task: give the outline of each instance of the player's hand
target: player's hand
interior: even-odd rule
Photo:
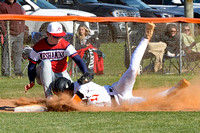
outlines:
[[[77,81],[78,83],[82,85],[87,83],[91,81],[92,81],[93,77],[94,79],[94,74],[92,73],[87,72],[83,74]]]
[[[25,85],[25,89],[24,87],[25,90],[25,93],[35,85],[32,81],[30,84]]]

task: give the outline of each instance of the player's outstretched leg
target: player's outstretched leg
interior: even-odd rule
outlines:
[[[125,99],[133,99],[132,91],[137,75],[138,71],[141,61],[146,49],[150,39],[152,37],[155,26],[153,23],[147,23],[145,29],[145,34],[143,38],[141,40],[137,47],[133,53],[131,57],[129,68],[127,70],[122,76],[119,81],[113,84],[112,86],[116,93],[118,93],[123,100],[120,101],[123,101]],[[135,99],[139,100],[136,98],[135,98]]]
[[[183,79],[178,82],[180,83],[178,83],[173,87],[169,89],[158,94],[157,96],[165,96],[170,95],[177,92],[178,90],[188,87],[190,84],[190,82],[185,79]]]
[[[147,23],[145,26],[145,33],[144,37],[148,39],[149,41],[151,39],[154,31],[155,25],[154,23]]]
[[[179,82],[175,87],[175,88],[180,89],[188,87],[190,84],[190,82],[185,79],[180,80]]]

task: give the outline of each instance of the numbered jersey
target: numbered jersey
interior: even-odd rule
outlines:
[[[87,83],[83,85],[79,86],[77,91],[79,91],[82,95],[83,93],[83,97],[82,99],[84,102],[85,100],[88,105],[96,104],[94,105],[98,106],[111,106],[111,98],[109,90],[109,87],[107,86],[101,86],[93,82],[88,82],[90,83]]]

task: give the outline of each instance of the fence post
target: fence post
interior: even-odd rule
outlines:
[[[9,60],[9,75],[11,78],[12,74],[12,70],[11,57],[11,46],[10,33],[10,21],[6,21],[7,23],[7,33],[8,41],[7,39],[8,43],[8,57],[9,55],[8,60],[9,58],[8,62]]]
[[[75,41],[76,43],[76,21],[73,21],[73,46],[75,47],[76,46]],[[73,60],[72,63],[72,75],[73,77],[75,72],[74,71],[75,67],[74,69],[74,64],[75,64]]]
[[[184,11],[185,17],[192,18],[194,18],[194,13],[193,4],[193,0],[185,0],[184,3]]]
[[[126,28],[127,39],[128,51],[128,56],[129,60],[128,58],[129,62],[131,58],[131,49],[130,42],[129,33],[128,26],[128,22],[125,22]]]
[[[182,74],[182,34],[181,36],[182,30],[182,25],[180,21],[179,26],[180,31],[179,29],[180,33],[180,40],[179,49],[180,47],[179,56],[179,74]]]

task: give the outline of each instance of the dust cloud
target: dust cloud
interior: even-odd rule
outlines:
[[[133,93],[134,96],[141,96],[147,98],[147,100],[141,103],[133,104],[134,105],[125,104],[120,106],[106,107],[87,106],[83,104],[84,105],[76,105],[72,103],[69,96],[65,94],[59,97],[55,96],[50,100],[43,99],[39,98],[29,99],[31,98],[22,98],[18,99],[15,103],[15,105],[19,106],[26,105],[37,104],[45,106],[48,108],[48,111],[57,111],[61,112],[78,111],[94,111],[92,112],[101,111],[125,111],[123,112],[132,111],[199,111],[200,109],[200,84],[199,80],[195,80],[190,81],[191,85],[188,87],[183,89],[179,89],[177,92],[165,97],[155,97],[156,94],[168,89],[168,88],[143,89],[134,90]]]

